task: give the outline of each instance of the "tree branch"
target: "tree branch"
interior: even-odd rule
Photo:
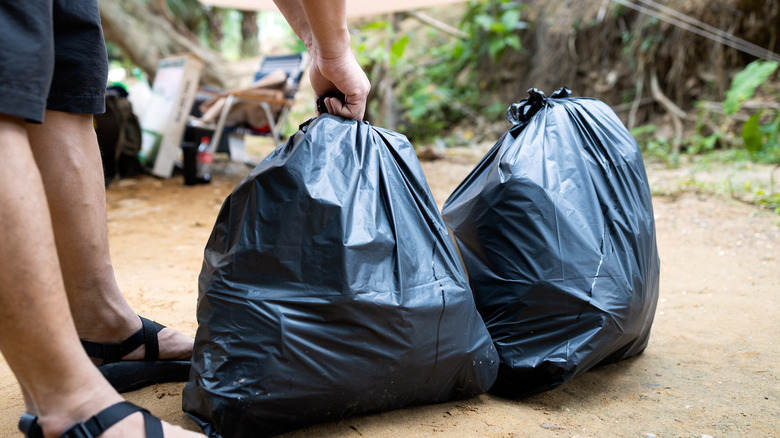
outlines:
[[[133,0],[115,0],[100,3],[100,10],[105,38],[118,45],[129,58],[152,78],[155,74],[160,60],[166,57],[186,53],[190,53],[203,60],[205,66],[201,81],[206,84],[224,88],[225,83],[224,60],[219,54],[206,48],[193,39],[191,32],[183,32],[161,14],[154,13],[150,4]]]
[[[682,140],[683,131],[683,127],[681,119],[686,117],[687,114],[674,104],[671,100],[666,97],[660,89],[656,72],[653,68],[651,72],[650,81],[651,93],[657,102],[663,106],[669,114],[672,119],[675,131],[675,137],[672,144],[672,154],[674,155],[678,154]]]
[[[411,10],[406,13],[412,17],[417,19],[422,22],[453,36],[462,39],[466,39],[470,37],[468,34],[452,26],[434,18],[424,13],[415,10]]]

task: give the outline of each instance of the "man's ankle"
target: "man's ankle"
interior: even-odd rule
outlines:
[[[110,385],[94,367],[85,367],[87,368],[73,377],[68,381],[63,381],[61,387],[56,391],[50,391],[36,397],[37,415],[39,424],[48,436],[58,436],[64,431],[75,423],[82,422],[109,406],[124,400]]]
[[[143,327],[140,318],[128,306],[127,309],[120,310],[116,309],[100,309],[90,316],[85,314],[76,315],[74,311],[74,318],[78,334],[80,339],[100,343],[114,343],[123,341]]]

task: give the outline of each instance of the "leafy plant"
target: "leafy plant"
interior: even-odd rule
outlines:
[[[527,24],[521,21],[521,2],[509,0],[495,0],[480,2],[470,2],[468,8],[461,21],[461,29],[471,37],[459,40],[453,46],[452,59],[462,61],[462,64],[475,64],[485,55],[493,62],[499,61],[508,48],[521,51],[521,42],[517,31],[527,28]]]
[[[743,125],[741,135],[745,148],[755,160],[767,162],[780,162],[780,145],[778,141],[778,132],[780,132],[780,111],[775,109],[761,108],[755,113],[751,115]],[[728,115],[732,115],[739,111],[744,102],[752,98],[759,87],[763,86],[778,67],[778,62],[757,60],[751,63],[734,77],[723,104],[724,110]]]
[[[772,193],[768,194],[762,190],[756,191],[756,202],[757,204],[774,212],[775,213],[780,214],[780,194],[776,193]]]
[[[487,102],[483,91],[487,84],[480,84],[476,76],[478,67],[486,62],[496,63],[510,50],[521,50],[520,38],[517,32],[526,26],[520,19],[522,6],[520,2],[508,0],[470,1],[460,22],[460,29],[470,36],[460,40],[433,29],[415,30],[411,32],[425,32],[425,36],[409,34],[398,35],[389,21],[382,20],[360,27],[356,50],[361,64],[368,69],[374,87],[380,86],[376,81],[383,67],[389,67],[389,74],[394,83],[393,89],[402,117],[400,130],[412,139],[430,139],[441,135],[469,114],[478,113],[486,117],[502,114],[505,109],[504,105],[497,112],[492,102]],[[414,50],[410,50],[409,40],[413,37],[418,41],[425,41],[425,46],[414,46]],[[376,103],[371,103],[371,108],[377,107]]]
[[[767,123],[761,123],[762,116],[766,111],[762,110],[757,113],[752,115],[745,123],[742,130],[742,138],[746,148],[754,158],[760,161],[771,162],[775,163],[780,161],[780,146],[778,142],[778,132],[780,132],[780,112],[776,111]]]
[[[630,131],[631,135],[635,138],[644,156],[650,158],[660,159],[668,162],[670,158],[671,145],[669,141],[657,135],[657,126],[651,124],[635,127]]]
[[[732,81],[730,88],[726,93],[726,97],[723,106],[726,114],[731,115],[735,114],[740,108],[743,102],[753,97],[757,88],[764,84],[777,68],[779,63],[771,61],[762,61],[758,60],[752,62],[742,71],[736,74]]]
[[[401,59],[410,40],[408,35],[398,36],[392,24],[389,20],[378,20],[363,26],[360,30],[362,37],[359,41],[357,48],[358,58],[359,62],[364,65],[370,65],[380,63],[390,62],[392,66],[396,66]],[[392,42],[389,52],[385,44],[388,40]],[[370,39],[371,36],[376,36],[378,33],[382,37]]]

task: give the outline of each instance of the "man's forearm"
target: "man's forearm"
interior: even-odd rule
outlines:
[[[313,42],[311,28],[307,19],[301,0],[274,0],[274,2],[294,31],[299,38],[303,41],[307,48],[309,48]]]
[[[350,36],[346,20],[346,0],[274,0],[292,28],[305,44],[311,57],[309,72],[310,81],[316,96],[325,96],[336,91],[342,93],[344,98],[326,97],[323,101],[330,114],[356,120],[363,120],[368,94],[370,90],[370,82],[350,49]]]
[[[346,19],[346,0],[300,0],[310,26],[312,36],[317,48],[319,57],[330,58],[343,56],[344,52],[349,50],[350,37]]]
[[[317,51],[316,55],[324,58],[337,57],[343,55],[344,51],[349,49],[349,33],[346,20],[346,0],[273,0],[293,29],[311,52],[312,48]]]

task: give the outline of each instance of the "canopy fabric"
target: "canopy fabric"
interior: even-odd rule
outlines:
[[[465,0],[405,0],[383,1],[347,0],[347,16],[352,17],[381,14],[407,10],[418,9],[448,4],[465,2]],[[242,10],[278,10],[272,0],[200,0],[202,4],[218,7]]]

